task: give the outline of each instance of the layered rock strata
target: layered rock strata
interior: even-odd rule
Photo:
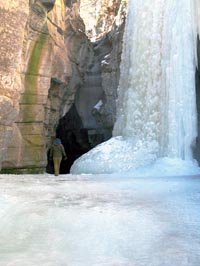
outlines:
[[[0,169],[2,161],[6,158],[8,145],[13,132],[14,131],[18,132],[14,123],[18,117],[19,111],[19,105],[20,97],[23,85],[22,77],[21,73],[23,72],[23,64],[21,59],[23,54],[23,45],[24,37],[26,33],[25,28],[28,20],[29,14],[29,8],[28,1],[24,0],[18,1],[14,1],[10,0],[6,1],[0,0],[0,32],[1,36],[0,41]]]
[[[44,1],[30,1],[30,6],[28,6],[27,1],[11,1],[13,4],[13,10],[11,4],[5,4],[5,8],[1,8],[2,18],[6,23],[10,23],[10,28],[6,24],[4,28],[8,29],[3,40],[3,48],[5,45],[5,54],[1,53],[2,66],[5,66],[1,73],[2,94],[1,101],[1,122],[2,139],[1,143],[2,169],[11,169],[28,172],[28,171],[39,172],[45,169],[47,161],[46,155],[51,136],[55,136],[55,132],[56,124],[63,113],[67,112],[72,104],[76,89],[82,81],[79,60],[83,65],[88,43],[87,38],[84,34],[84,25],[79,16],[79,2],[72,4],[62,0],[50,1]],[[20,12],[15,12],[17,7]]]

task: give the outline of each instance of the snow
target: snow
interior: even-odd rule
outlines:
[[[95,106],[94,107],[95,109],[100,110],[100,108],[101,108],[103,104],[102,100],[99,100]]]
[[[109,64],[106,60],[102,60],[101,63],[102,67],[104,65],[109,65]]]
[[[200,176],[170,177],[135,177],[122,174],[114,175],[61,175],[57,177],[47,175],[0,175],[0,265],[5,266],[130,266],[199,266],[200,258],[200,180]]]
[[[199,1],[193,0],[142,0],[130,0],[128,6],[128,14],[124,34],[120,81],[119,82],[117,106],[117,117],[113,132],[113,138],[86,154],[76,161],[72,167],[71,173],[117,173],[125,171],[130,171],[134,172],[138,169],[156,164],[156,160],[163,160],[169,158],[182,161],[190,166],[194,161],[192,169],[196,168],[196,163],[193,159],[193,150],[195,146],[197,134],[197,119],[195,85],[196,53],[195,46],[199,23]]]
[[[200,174],[200,169],[197,162],[194,160],[183,160],[179,158],[175,157],[163,157],[157,159],[155,155],[149,151],[154,151],[157,147],[157,142],[146,142],[146,146],[142,141],[134,142],[132,138],[126,139],[121,138],[123,137],[115,137],[97,146],[87,153],[83,155],[75,161],[70,170],[72,174],[94,174],[105,173],[109,174],[114,173],[123,173],[127,175],[138,176],[158,176],[162,173],[163,176],[167,176],[196,174]]]
[[[176,157],[170,157],[168,156],[157,158],[155,154],[150,152],[158,149],[158,143],[154,142],[147,142],[145,143],[140,141],[136,142],[130,138],[129,139],[121,137],[114,137],[109,140],[97,146],[88,152],[83,155],[74,162],[70,170],[71,174],[100,174],[123,173],[127,175],[131,174],[134,176],[158,176],[162,173],[163,176],[180,176],[189,175],[200,174],[200,168],[197,161],[194,159],[188,160],[184,160],[180,158]]]

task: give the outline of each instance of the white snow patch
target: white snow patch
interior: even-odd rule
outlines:
[[[155,152],[158,148],[158,143],[154,142],[147,142],[145,146],[141,141],[135,142],[134,143],[133,139],[125,139],[121,137],[112,138],[106,142],[99,145],[75,161],[71,168],[71,174],[91,173],[95,174],[114,173],[128,173],[134,176],[170,176],[179,175],[200,174],[200,168],[195,160],[191,160],[186,161],[179,158],[168,158],[170,157],[157,158],[157,154]]]
[[[101,108],[103,104],[102,100],[99,100],[95,106],[94,107],[95,109],[100,110],[100,108]]]

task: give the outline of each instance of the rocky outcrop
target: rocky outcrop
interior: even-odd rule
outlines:
[[[98,15],[97,23],[96,28],[96,32],[98,36],[104,35],[105,31],[107,33],[113,31],[116,25],[119,26],[123,23],[124,20],[126,15],[127,3],[129,1],[125,0],[120,0],[122,1],[114,0],[102,0],[101,2],[101,6],[100,11]]]
[[[119,13],[120,15],[120,20],[125,18],[126,14],[127,4],[128,0],[93,0],[95,1],[87,0],[81,0],[81,7],[80,12],[81,16],[84,20],[84,22],[86,26],[86,33],[92,41],[93,40],[94,40],[105,35],[106,33],[110,32],[113,28],[113,26],[119,18]]]
[[[18,116],[19,112],[19,104],[20,94],[22,90],[23,84],[21,75],[23,67],[22,60],[21,61],[23,50],[23,43],[25,32],[25,28],[29,15],[29,8],[28,4],[26,0],[18,1],[12,1],[10,0],[6,1],[0,0],[0,32],[1,36],[0,41],[0,51],[1,55],[0,60],[0,152],[0,169],[2,162],[6,156],[8,143],[9,143],[13,131],[15,127],[14,124]]]
[[[72,104],[76,90],[82,82],[82,66],[89,60],[84,60],[88,55],[89,42],[84,33],[84,25],[79,15],[79,1],[70,2],[61,0],[50,1],[30,1],[30,6],[28,6],[27,1],[20,1],[19,6],[13,1],[13,10],[15,19],[8,19],[12,14],[11,5],[5,3],[5,8],[0,11],[4,14],[4,21],[12,23],[10,27],[9,31],[5,37],[7,41],[3,43],[6,49],[4,58],[5,71],[2,74],[2,90],[1,107],[5,116],[2,115],[2,136],[5,135],[1,142],[4,149],[2,161],[2,168],[12,170],[13,169],[21,171],[29,169],[34,172],[41,171],[45,169],[47,161],[46,155],[50,140],[56,133],[55,129],[59,119],[64,113],[68,111]],[[8,74],[7,70],[9,66],[12,71]],[[19,24],[19,32],[16,33],[16,28]],[[6,56],[6,52],[10,54],[10,62],[8,56]],[[19,13],[15,12],[17,7],[19,8]],[[10,97],[8,97],[8,91],[10,91]]]
[[[90,46],[89,63],[85,69],[83,80],[77,91],[74,103],[74,108],[60,120],[58,128],[58,135],[62,140],[66,149],[69,160],[62,166],[69,171],[71,165],[75,159],[100,143],[108,139],[112,136],[112,131],[115,120],[116,112],[116,106],[117,90],[120,72],[119,67],[121,59],[122,43],[125,16],[124,18],[125,1],[120,2],[112,0],[113,8],[118,8],[114,11],[118,11],[117,16],[114,16],[112,22],[110,19],[104,32],[102,32],[96,40],[92,37]],[[71,123],[69,117],[76,117],[77,113],[82,124],[78,123],[70,127]],[[84,3],[87,7],[88,1],[84,0]],[[109,26],[111,30],[107,32]],[[105,8],[103,4],[101,8]],[[102,4],[106,2],[101,1]],[[95,2],[97,5],[98,1]],[[87,18],[86,13],[85,16]]]
[[[46,142],[44,136],[45,105],[46,105],[52,72],[56,72],[53,68],[54,60],[60,58],[59,62],[60,72],[65,73],[66,63],[59,54],[61,50],[56,47],[65,48],[64,44],[62,34],[57,31],[57,27],[64,30],[64,24],[61,19],[59,24],[53,25],[54,14],[57,13],[62,17],[65,10],[62,1],[56,1],[55,6],[43,5],[43,1],[32,1],[29,7],[29,15],[26,26],[24,27],[23,50],[21,58],[22,69],[20,74],[22,78],[21,95],[19,102],[19,115],[15,124],[12,138],[8,147],[7,155],[2,164],[3,169],[28,169],[28,168],[40,171],[46,164]],[[62,52],[63,58],[66,58],[64,49]]]
[[[110,25],[112,25],[111,30],[107,33],[95,43],[95,50],[97,54],[99,54],[100,67],[101,77],[101,84],[103,92],[103,96],[101,100],[101,105],[100,105],[93,109],[93,114],[97,121],[100,128],[106,129],[109,137],[111,136],[113,127],[115,122],[116,114],[116,109],[117,89],[119,81],[120,71],[120,67],[122,49],[123,35],[125,23],[125,16],[126,2],[122,1],[120,5],[118,1],[113,1],[115,8],[112,10],[118,11],[117,16],[115,13],[114,19]]]

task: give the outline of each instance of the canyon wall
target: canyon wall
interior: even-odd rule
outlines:
[[[0,0],[0,32],[1,36],[0,41],[0,133],[0,169],[2,161],[6,158],[7,150],[13,131],[15,131],[15,126],[14,122],[17,120],[19,113],[19,104],[21,93],[23,89],[23,79],[21,74],[23,71],[23,63],[21,59],[23,55],[23,49],[25,33],[25,30],[29,16],[29,5],[26,0],[18,1],[14,1],[10,0],[6,1]]]
[[[12,5],[8,3],[0,9],[4,16],[0,16],[6,24],[3,30],[7,29],[2,47],[5,47],[5,54],[0,53],[3,67],[1,77],[1,111],[1,160],[3,169],[17,169],[20,171],[40,172],[45,169],[47,162],[46,154],[51,137],[55,135],[56,124],[63,112],[67,112],[71,105],[77,88],[81,82],[81,70],[78,64],[80,60],[84,65],[84,58],[87,53],[87,45],[90,43],[84,33],[84,25],[79,15],[79,2],[72,4],[68,4],[69,1],[58,0],[54,1],[44,1],[31,1],[29,6],[26,1],[11,1]]]
[[[47,155],[52,139],[56,136],[60,121],[75,109],[82,122],[76,128],[89,129],[103,128],[104,134],[108,127],[108,136],[111,133],[115,115],[115,107],[116,89],[119,77],[119,68],[124,18],[119,18],[121,13],[118,3],[116,15],[110,23],[110,27],[105,34],[100,32],[101,38],[92,44],[85,32],[85,25],[80,15],[80,1],[56,0],[44,0],[16,1],[12,0],[6,1],[0,0],[1,39],[0,90],[0,128],[1,132],[0,143],[0,167],[3,172],[27,173],[32,172],[43,172],[47,164]],[[99,100],[103,101],[101,105],[94,107]],[[65,122],[64,127],[68,127]]]

